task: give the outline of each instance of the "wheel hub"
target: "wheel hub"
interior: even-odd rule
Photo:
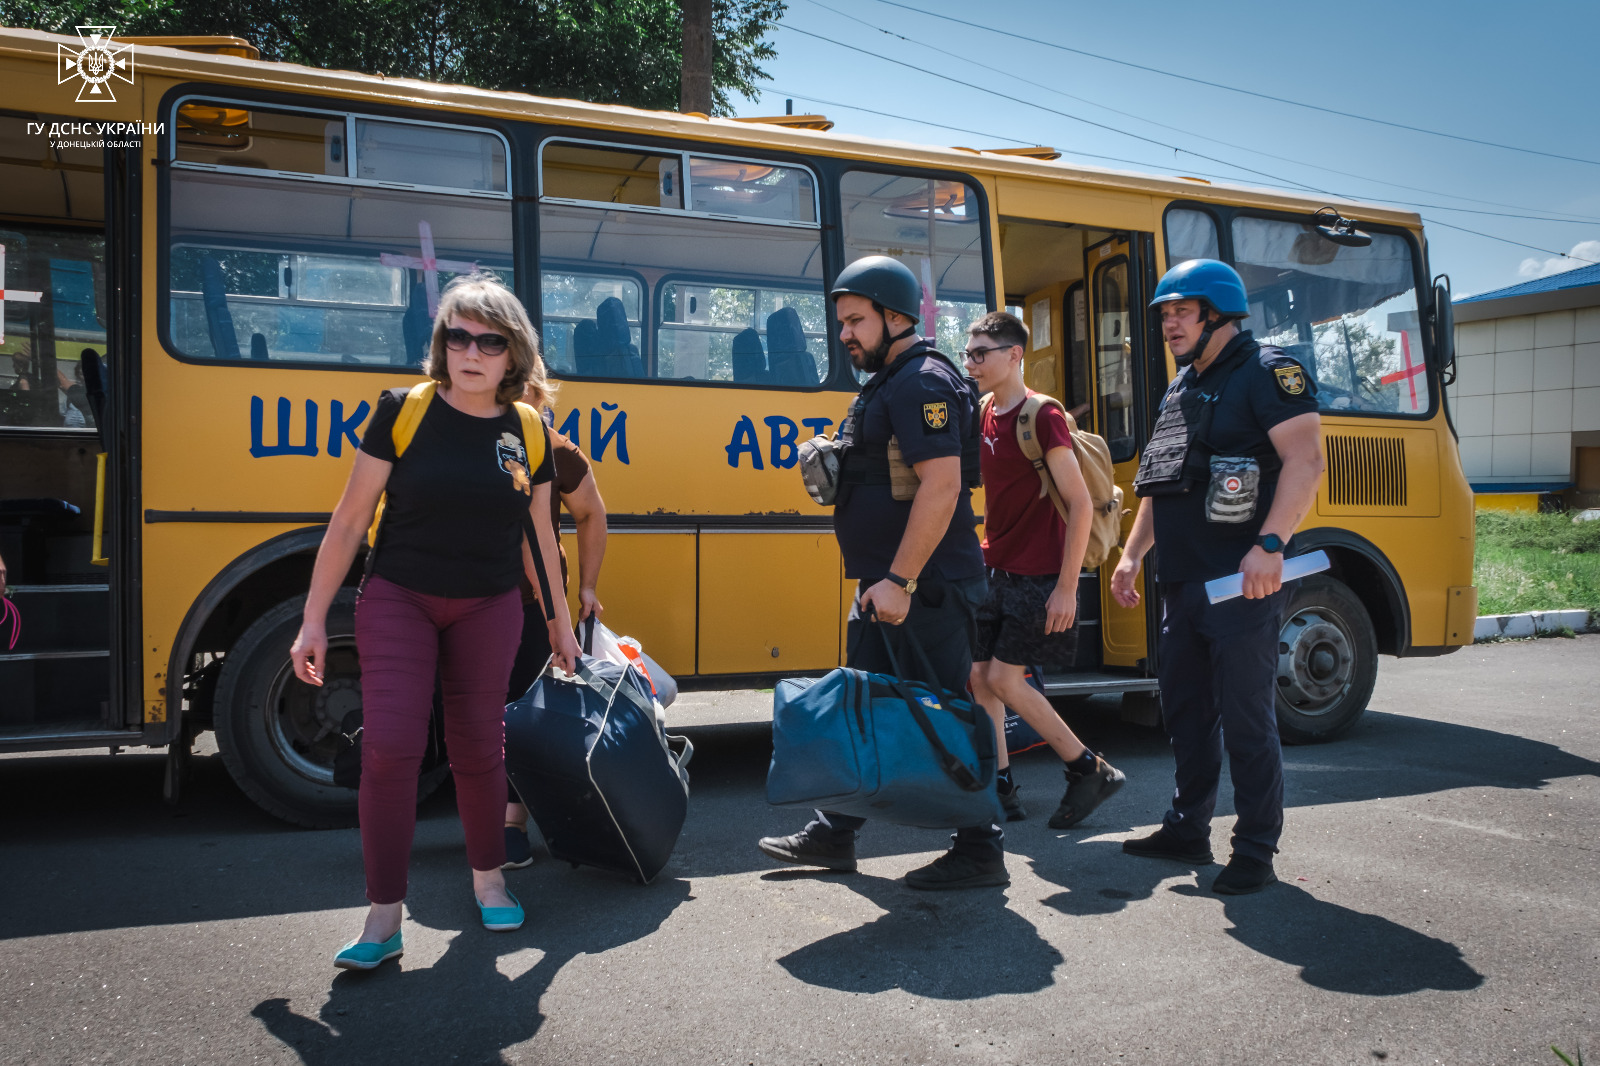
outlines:
[[[1302,714],[1315,716],[1327,712],[1337,704],[1348,688],[1355,672],[1354,644],[1344,620],[1325,607],[1318,606],[1297,612],[1283,627],[1280,637],[1277,682],[1281,697]]]
[[[323,687],[304,684],[294,676],[292,665],[286,661],[275,678],[265,702],[267,733],[284,764],[302,776],[319,784],[333,786],[333,760],[341,745],[340,733],[345,716],[362,705],[359,665],[352,639],[329,644]]]

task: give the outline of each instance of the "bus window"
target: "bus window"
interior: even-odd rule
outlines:
[[[1250,316],[1246,323],[1260,342],[1280,346],[1314,377],[1322,410],[1425,417],[1433,407],[1419,326],[1413,262],[1408,241],[1395,234],[1373,233],[1369,247],[1335,245],[1309,224],[1238,215],[1231,225],[1236,264],[1249,292]]]
[[[349,173],[344,116],[321,112],[293,112],[265,110],[253,107],[247,110],[220,102],[194,100],[181,103],[174,118],[175,160],[186,163],[264,171],[344,177]]]
[[[821,271],[820,227],[815,223],[814,177],[802,168],[558,142],[547,143],[541,155],[540,256],[544,286],[545,346],[548,365],[566,377],[679,381],[817,388],[828,376]],[[687,208],[672,206],[681,192],[676,179],[685,169],[695,177]],[[640,309],[648,309],[654,329],[641,329]],[[656,200],[640,191],[646,185],[660,193]]]
[[[1097,348],[1098,394],[1097,429],[1107,442],[1113,462],[1122,462],[1132,458],[1136,452],[1133,363],[1130,307],[1128,297],[1128,259],[1119,257],[1098,267],[1094,274],[1094,335]]]
[[[508,192],[507,152],[505,143],[499,136],[485,131],[407,122],[385,121],[361,118],[355,119],[355,176],[362,179],[436,187],[503,193]]]
[[[1169,266],[1192,259],[1203,258],[1220,259],[1216,220],[1209,212],[1191,209],[1175,208],[1166,213],[1165,228],[1167,259]]]
[[[511,280],[512,230],[511,201],[185,169],[175,165],[171,172],[168,272],[167,335],[174,353],[192,359],[418,368],[427,352],[439,291],[456,275],[483,268]]]
[[[825,378],[828,362],[824,297],[819,294],[725,284],[670,281],[662,285],[657,376],[751,384],[815,387]]]
[[[104,238],[100,231],[0,222],[0,290],[4,290],[3,326],[0,330],[0,427],[94,428],[95,422],[84,383],[82,361],[85,353],[105,354],[106,331],[100,317],[104,298]]]
[[[846,263],[868,255],[888,255],[903,261],[923,283],[922,333],[946,354],[958,352],[965,346],[967,326],[989,310],[984,262],[982,211],[972,184],[856,170],[845,173],[840,182]]]
[[[592,344],[591,330],[598,328],[602,305],[614,300],[621,313],[608,309],[608,314],[627,325],[628,341],[637,351],[642,339],[642,302],[640,282],[633,277],[586,275],[546,271],[542,273],[543,353],[547,365],[556,372],[569,376],[574,373],[574,333],[582,327],[584,334],[580,341],[586,347]]]

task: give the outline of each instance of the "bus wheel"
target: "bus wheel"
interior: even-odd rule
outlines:
[[[355,589],[344,588],[335,597],[327,618],[329,647],[322,688],[304,684],[295,678],[288,652],[300,628],[305,596],[298,596],[269,609],[247,629],[225,656],[216,696],[214,722],[220,754],[237,785],[260,807],[285,821],[312,828],[342,828],[356,825],[358,792],[333,784],[333,759],[340,746],[339,727],[348,713],[361,706],[361,680],[354,633]],[[449,770],[443,766],[419,780],[419,801],[435,789]]]
[[[1352,727],[1367,707],[1375,684],[1377,668],[1376,633],[1366,608],[1343,583],[1324,577],[1304,579],[1292,597],[1280,635],[1276,707],[1280,737],[1289,744],[1312,743],[1330,740]]]

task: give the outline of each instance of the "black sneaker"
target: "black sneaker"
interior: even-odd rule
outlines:
[[[1201,843],[1185,843],[1170,832],[1163,826],[1147,836],[1125,840],[1122,845],[1123,853],[1143,857],[1165,858],[1197,866],[1211,865],[1215,860],[1209,846]]]
[[[798,833],[781,837],[763,837],[758,842],[758,847],[764,854],[781,861],[804,866],[815,866],[842,872],[854,872],[857,868],[854,838],[841,841],[829,839],[826,833],[813,833],[814,823]]]
[[[1258,892],[1277,880],[1272,863],[1236,854],[1231,857],[1224,870],[1217,876],[1212,885],[1212,892],[1225,895],[1240,895]]]
[[[1000,792],[999,796],[1005,821],[1010,822],[1024,820],[1028,814],[1020,800],[1020,786],[1014,786],[1010,792]]]
[[[929,864],[909,872],[904,878],[908,887],[921,890],[945,890],[984,887],[1006,886],[1010,883],[1003,856],[984,859],[953,848]]]
[[[1076,825],[1082,821],[1125,783],[1125,775],[1100,757],[1096,756],[1093,770],[1087,773],[1065,772],[1068,787],[1059,806],[1047,823],[1051,829],[1065,829]]]
[[[509,825],[504,828],[506,858],[500,869],[518,869],[528,867],[534,860],[530,839],[525,829]]]

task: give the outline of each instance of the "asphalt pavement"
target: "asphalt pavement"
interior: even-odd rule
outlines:
[[[367,975],[333,971],[330,956],[359,930],[364,903],[358,834],[295,830],[258,811],[235,789],[215,754],[199,754],[182,804],[161,802],[161,755],[141,752],[8,756],[0,759],[0,1054],[4,1063],[649,1064],[1425,1063],[1558,1064],[1549,1045],[1600,1059],[1600,635],[1476,646],[1442,659],[1383,660],[1372,707],[1352,733],[1332,744],[1287,749],[1288,813],[1277,885],[1256,896],[1223,898],[1208,891],[1217,871],[1122,855],[1119,842],[1158,823],[1172,786],[1170,752],[1157,732],[1116,723],[1102,699],[1071,717],[1087,740],[1128,773],[1129,784],[1079,828],[1057,833],[1044,824],[1063,790],[1058,761],[1042,750],[1016,760],[1029,820],[1007,826],[1009,889],[926,894],[907,889],[897,878],[942,851],[944,834],[877,824],[863,834],[858,875],[780,869],[754,849],[756,837],[799,829],[807,815],[764,803],[768,694],[686,694],[671,715],[696,741],[690,818],[671,864],[650,887],[542,858],[507,878],[530,912],[522,931],[493,935],[479,926],[449,787],[424,803],[413,857],[404,960]],[[1225,784],[1212,846],[1225,858],[1232,803]]]

